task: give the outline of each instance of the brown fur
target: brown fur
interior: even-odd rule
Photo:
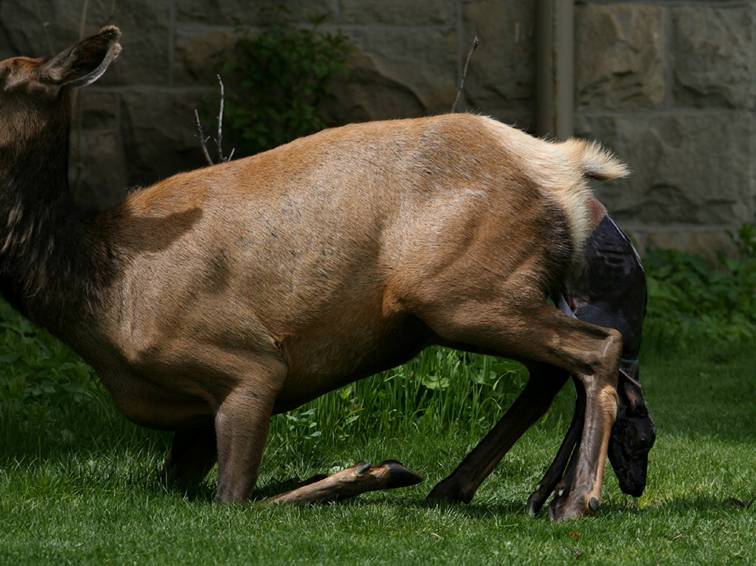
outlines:
[[[13,101],[2,123],[31,123],[0,139],[2,191],[0,206],[0,236],[14,243],[0,257],[0,283],[14,303],[69,342],[97,371],[121,410],[137,423],[176,431],[215,428],[220,475],[218,498],[227,502],[246,498],[253,489],[271,414],[297,406],[325,392],[404,361],[433,342],[553,365],[575,372],[583,381],[588,395],[586,432],[576,475],[579,486],[561,506],[560,517],[580,515],[600,489],[606,441],[614,418],[610,410],[620,340],[617,333],[565,318],[544,300],[561,287],[586,236],[591,197],[578,159],[563,146],[540,141],[486,118],[464,114],[346,126],[307,137],[254,157],[177,175],[130,195],[121,206],[96,216],[72,208],[62,165],[66,145],[60,124],[66,122],[66,83],[85,84],[104,69],[92,52],[101,49],[103,62],[117,55],[117,30],[108,28],[81,48],[47,62],[15,59],[0,63],[5,83],[0,105]],[[202,477],[212,463],[214,443],[203,441],[186,475]],[[25,217],[33,218],[33,238],[19,234],[12,217],[19,201]],[[58,163],[44,188],[31,181],[49,163]],[[45,271],[27,285],[19,266]],[[87,53],[85,62],[73,66],[71,53]],[[19,146],[31,152],[28,161],[19,160]],[[178,447],[173,462],[187,460]]]

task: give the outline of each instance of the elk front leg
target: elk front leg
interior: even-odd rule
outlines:
[[[295,489],[268,499],[264,503],[293,503],[298,504],[323,503],[348,499],[365,492],[378,490],[399,488],[414,485],[422,481],[422,477],[411,471],[395,460],[388,460],[376,466],[372,466],[366,463],[362,463],[301,486]]]
[[[580,383],[576,381],[575,385],[577,394],[574,413],[568,430],[554,459],[545,473],[535,490],[528,499],[527,505],[528,513],[532,516],[537,515],[548,497],[553,492],[560,481],[565,475],[565,471],[570,460],[574,453],[573,462],[577,457],[576,447],[579,443],[582,432],[585,415],[585,395]]]
[[[283,369],[259,368],[254,379],[242,381],[225,396],[216,413],[215,422],[219,471],[216,500],[222,502],[243,502],[249,498],[255,486],[259,468],[268,434],[270,420],[276,396],[283,380]]]
[[[552,306],[527,304],[503,306],[500,302],[462,302],[455,304],[436,305],[420,313],[420,317],[443,339],[458,344],[471,344],[477,348],[503,356],[556,366],[575,376],[583,386],[586,396],[586,411],[582,437],[576,462],[575,479],[572,488],[553,503],[551,516],[557,521],[584,515],[598,506],[609,439],[617,410],[616,382],[622,339],[618,331],[597,326],[567,317]]]
[[[204,427],[175,431],[171,447],[166,457],[161,476],[167,484],[184,491],[188,491],[196,487],[205,477],[217,460],[216,435],[212,423]]]
[[[470,502],[481,484],[492,472],[504,456],[526,431],[545,414],[557,393],[567,380],[568,375],[565,371],[555,367],[538,364],[529,364],[530,378],[524,389],[506,413],[486,436],[464,459],[451,475],[437,484],[426,498],[432,501],[461,502]]]

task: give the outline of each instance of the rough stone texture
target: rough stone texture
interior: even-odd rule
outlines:
[[[347,123],[420,116],[428,113],[425,103],[413,89],[402,82],[401,77],[396,78],[377,67],[375,60],[363,52],[357,51],[350,59],[349,65],[350,69],[349,75],[333,87],[334,97],[325,103],[322,110],[330,123]]]
[[[221,73],[223,65],[223,54],[229,52],[242,33],[233,29],[217,28],[179,28],[176,33],[175,44],[175,59],[174,72],[172,78],[174,84],[192,86],[212,86],[216,84],[216,74]]]
[[[753,81],[756,74],[756,61],[753,50],[756,21],[753,6],[727,7],[697,6],[674,8],[673,13],[674,52],[678,55],[675,60],[674,70],[675,84],[674,93],[677,104],[697,106],[722,106],[738,108],[754,108]]]
[[[204,165],[194,128],[193,109],[201,104],[203,98],[208,95],[208,91],[180,90],[165,90],[126,92],[121,95],[121,128],[126,158],[129,163],[127,181],[127,185],[144,185],[179,172],[193,169]]]
[[[87,6],[87,24],[84,29],[87,36],[109,22],[117,22],[123,33],[122,43],[125,55],[101,80],[100,85],[168,84],[170,64],[170,3],[161,1],[139,0],[129,0],[127,7],[125,2],[115,2],[115,10],[111,12],[113,0],[90,0]],[[0,27],[8,37],[11,51],[36,56],[49,56],[66,48],[78,39],[84,0],[65,0],[35,1],[7,0],[0,3]]]
[[[664,62],[665,35],[664,30],[664,8],[651,5],[621,4],[579,6],[576,11],[576,64],[577,104],[593,108],[620,109],[657,108],[663,103],[665,95]]]
[[[127,169],[122,137],[119,130],[120,110],[120,96],[96,87],[79,91],[78,106],[80,112],[76,113],[70,141],[71,166],[69,172],[71,186],[79,201],[101,208],[114,204],[121,197],[127,175]]]
[[[99,128],[82,131],[80,155],[74,157],[72,166],[69,173],[72,188],[78,201],[87,205],[103,209],[115,204],[121,199],[124,188],[124,180],[128,175],[128,171],[122,137],[117,130]]]
[[[357,50],[356,60],[363,72],[366,68],[381,77],[380,82],[384,85],[396,85],[398,91],[405,94],[409,105],[418,100],[426,114],[448,112],[456,92],[457,36],[455,31],[437,28],[415,29],[408,31],[399,28],[373,29],[368,27],[351,29],[348,33]]]
[[[738,251],[727,230],[717,226],[711,227],[704,227],[692,226],[687,225],[641,226],[636,228],[626,225],[622,228],[632,239],[637,250],[643,257],[647,250],[654,248],[672,249],[700,255],[712,265],[717,265],[718,256],[722,253],[731,256],[736,256]]]
[[[732,226],[751,220],[753,213],[750,192],[750,155],[748,144],[740,143],[749,137],[749,116],[746,112],[700,112],[645,116],[607,117],[582,115],[578,123],[578,133],[586,137],[598,139],[614,150],[618,156],[629,164],[632,174],[629,179],[598,187],[597,193],[618,221],[635,224],[685,223]]]
[[[465,86],[467,108],[493,116],[527,130],[533,125],[533,105],[535,89],[535,0],[516,0],[505,2],[494,0],[478,0],[463,3],[463,26],[465,32],[460,57],[463,63],[476,33],[481,42],[472,59]]]
[[[452,0],[434,0],[418,1],[396,0],[341,0],[341,22],[345,24],[362,24],[366,22],[404,26],[450,25],[453,20],[457,3]]]
[[[80,93],[81,115],[75,115],[71,149],[71,179],[79,199],[104,207],[122,196],[124,187],[151,182],[183,170],[203,165],[193,122],[193,108],[213,104],[217,94],[215,75],[221,68],[221,57],[246,29],[256,34],[275,24],[318,25],[324,31],[343,31],[354,43],[349,76],[335,85],[336,98],[323,109],[333,121],[344,122],[416,116],[449,111],[472,38],[477,33],[482,41],[472,61],[461,108],[490,115],[529,130],[534,122],[535,80],[535,0],[259,0],[88,0],[85,34],[113,21],[123,29],[124,53],[100,82]],[[603,141],[631,164],[633,175],[629,180],[596,189],[613,214],[645,244],[704,251],[711,247],[728,249],[724,230],[743,222],[756,220],[756,0],[622,0],[579,0],[576,10],[577,133]],[[78,38],[84,0],[0,0],[0,59],[18,54],[44,56],[65,48]]]
[[[179,22],[194,22],[205,25],[210,24],[260,26],[272,24],[293,22],[302,23],[327,21],[333,19],[338,13],[338,0],[257,0],[253,2],[246,0],[181,0],[176,2],[176,14]]]

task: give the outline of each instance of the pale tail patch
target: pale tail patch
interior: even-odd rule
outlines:
[[[562,144],[568,152],[578,164],[585,176],[601,180],[612,180],[628,176],[630,172],[629,168],[609,151],[601,146],[599,143],[575,138],[571,138]]]

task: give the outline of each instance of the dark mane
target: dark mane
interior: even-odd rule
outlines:
[[[63,313],[85,309],[89,311],[100,299],[101,291],[112,275],[112,262],[108,262],[107,244],[94,240],[95,214],[76,204],[68,188],[68,117],[63,115],[43,126],[37,134],[25,144],[17,145],[12,155],[9,148],[0,147],[0,292],[18,310],[37,321],[44,315],[44,323],[54,329],[58,327]],[[20,128],[6,122],[2,125],[11,129],[11,135],[20,137],[24,135]]]

